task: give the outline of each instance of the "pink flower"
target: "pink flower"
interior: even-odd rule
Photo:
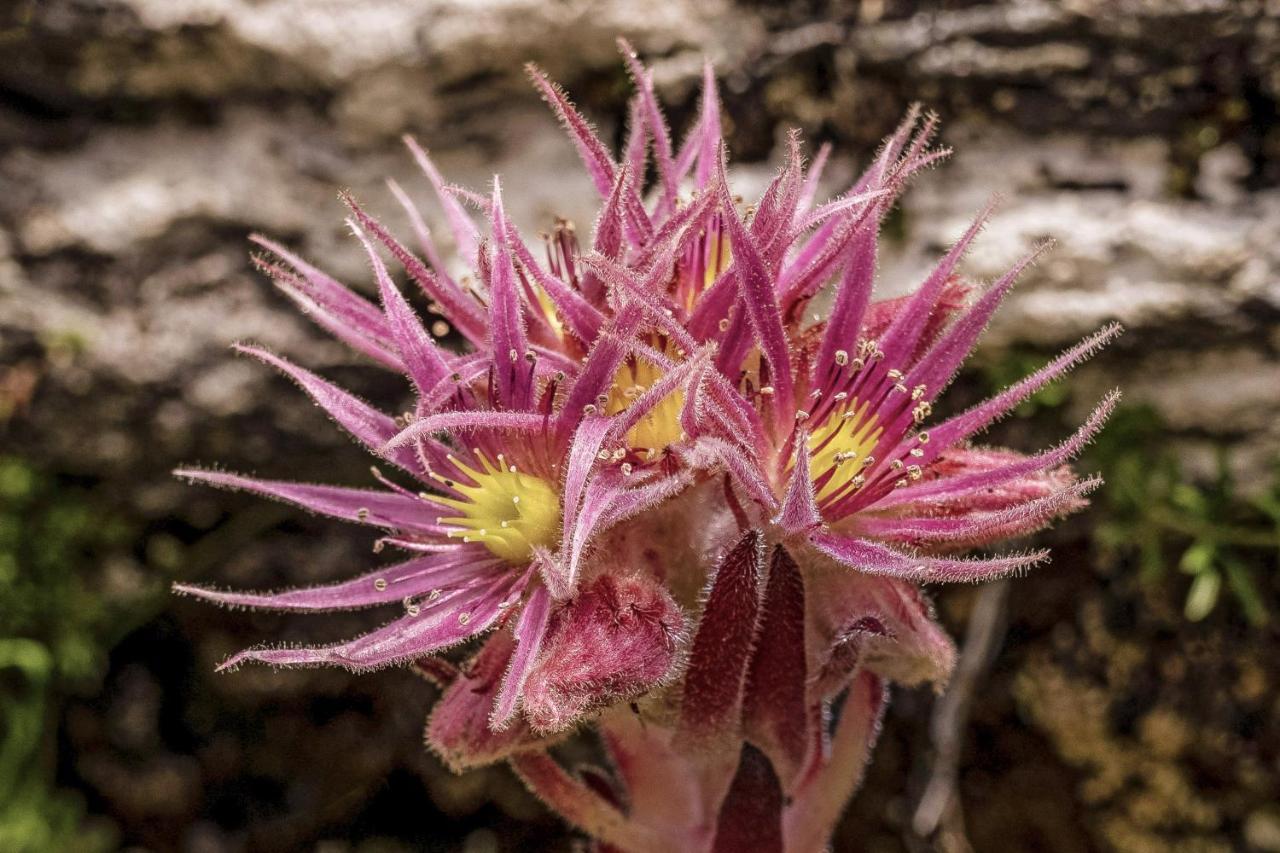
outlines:
[[[475,279],[453,279],[423,218],[403,189],[391,186],[414,226],[423,261],[348,197],[351,226],[367,250],[381,296],[377,306],[276,244],[257,238],[278,259],[261,265],[317,322],[363,355],[405,376],[417,401],[406,415],[394,419],[286,360],[251,346],[241,349],[287,373],[344,428],[399,470],[376,491],[267,481],[208,471],[180,471],[188,479],[256,492],[384,530],[378,542],[406,552],[408,560],[332,586],[260,595],[181,586],[180,591],[230,605],[309,611],[400,603],[403,615],[363,636],[327,648],[251,648],[223,664],[415,666],[444,690],[428,724],[428,742],[456,771],[506,758],[542,801],[607,847],[624,850],[821,850],[861,775],[886,703],[888,683],[946,682],[955,654],[918,584],[989,578],[1028,569],[1044,551],[972,559],[958,553],[1030,533],[1084,504],[1097,479],[1077,480],[1067,465],[1115,407],[1113,393],[1067,441],[1036,455],[973,446],[972,437],[1118,334],[1109,326],[985,403],[934,424],[931,408],[1036,250],[986,289],[960,277],[957,264],[991,212],[986,209],[912,296],[872,301],[879,224],[910,179],[946,155],[929,147],[936,123],[913,110],[849,191],[815,205],[827,149],[806,170],[798,135],[791,134],[786,163],[758,201],[745,210],[729,189],[714,76],[706,70],[700,115],[681,147],[673,145],[648,72],[622,43],[636,88],[625,149],[616,159],[562,92],[534,67],[530,76],[569,132],[602,202],[587,251],[569,223],[558,223],[539,262],[507,219],[497,178],[488,197],[446,185],[423,149],[408,144],[435,189],[455,245]],[[376,246],[391,253],[432,306],[437,336],[455,328],[470,346],[462,355],[439,348],[390,278]],[[545,748],[591,720],[614,771],[564,768]],[[439,653],[487,632],[488,638],[460,667]],[[833,305],[825,321],[812,314],[811,300],[834,281]],[[489,220],[482,234],[467,207]],[[656,182],[644,187],[652,153]]]

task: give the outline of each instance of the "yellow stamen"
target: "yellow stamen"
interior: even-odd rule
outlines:
[[[452,488],[463,495],[462,499],[434,496],[431,500],[458,509],[462,514],[455,517],[441,517],[440,523],[454,525],[461,529],[449,532],[448,536],[461,538],[466,542],[482,542],[494,554],[513,563],[527,562],[537,546],[553,546],[559,537],[561,508],[558,494],[551,484],[538,477],[518,472],[514,466],[492,463],[483,453],[475,452],[482,470],[473,469],[452,456],[450,461],[476,485],[468,485],[455,481]]]
[[[877,424],[877,417],[868,411],[867,403],[860,404],[854,397],[831,412],[826,419],[811,432],[808,442],[810,453],[810,477],[814,482],[831,470],[831,477],[818,489],[817,500],[823,501],[840,495],[843,491],[860,487],[859,474],[871,461],[870,455],[883,431]]]

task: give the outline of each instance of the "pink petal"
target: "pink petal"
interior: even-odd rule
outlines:
[[[470,550],[464,553],[450,552],[415,559],[393,566],[382,568],[353,579],[333,584],[269,593],[223,591],[184,584],[174,584],[175,592],[232,607],[287,611],[322,611],[355,609],[395,602],[468,583],[493,571],[499,564],[488,552],[480,553]]]
[[[821,551],[841,563],[864,573],[893,577],[918,583],[979,581],[990,580],[1024,571],[1046,559],[1049,553],[1043,550],[984,559],[968,559],[944,558],[898,552],[878,543],[831,533],[811,533],[810,542]]]
[[[417,387],[420,394],[426,394],[443,378],[453,372],[445,356],[436,346],[410,305],[392,281],[384,265],[371,244],[355,223],[348,220],[366,249],[378,283],[379,291],[392,337],[410,378]]]
[[[1118,336],[1121,330],[1120,325],[1113,322],[1064,352],[1048,364],[994,397],[944,422],[931,430],[933,455],[961,440],[967,439],[993,423],[1043,387],[1061,376],[1077,364],[1087,359]],[[931,458],[927,450],[925,459]]]
[[[520,300],[516,285],[510,250],[512,236],[503,210],[499,180],[495,175],[492,203],[494,235],[492,284],[490,292],[489,327],[499,399],[504,407],[514,409],[528,408],[532,398],[532,374],[525,359],[528,349]]]
[[[788,534],[804,533],[820,525],[823,521],[817,506],[813,484],[810,478],[810,462],[807,430],[797,429],[792,441],[793,451],[793,467],[781,509],[774,521]]]
[[[724,174],[722,165],[718,181],[722,209],[734,255],[733,266],[736,270],[743,301],[752,325],[760,341],[761,349],[768,361],[774,390],[773,398],[774,410],[780,422],[789,419],[793,401],[792,375],[785,330],[783,328],[773,281],[761,257],[756,251],[751,238],[737,216]]]
[[[372,451],[377,452],[398,430],[393,419],[353,395],[279,356],[255,346],[237,345],[236,349],[278,369],[292,379],[341,426]],[[399,450],[389,458],[403,469],[420,477],[423,469],[413,453],[406,450]]]
[[[248,661],[255,661],[277,666],[302,666],[335,665],[354,671],[366,671],[405,662],[456,645],[489,629],[505,612],[504,605],[519,581],[500,575],[497,582],[484,589],[472,588],[446,593],[434,601],[424,601],[416,614],[406,615],[381,628],[344,643],[320,647],[286,647],[249,649],[229,658],[219,669],[233,669]]]
[[[545,587],[539,584],[534,589],[525,603],[515,630],[516,647],[502,681],[490,721],[490,727],[499,730],[510,725],[532,666],[542,646],[550,613],[550,597]]]
[[[1094,437],[1111,414],[1119,400],[1119,392],[1113,391],[1106,396],[1076,433],[1057,447],[1037,455],[1003,454],[993,457],[987,452],[981,464],[961,464],[958,473],[952,473],[900,489],[895,489],[875,503],[877,509],[905,505],[928,500],[953,500],[975,492],[984,492],[1063,465],[1078,454]],[[975,451],[957,449],[942,454],[929,470],[937,472],[950,456],[957,455],[961,458],[974,455]]]
[[[455,326],[468,340],[477,345],[483,342],[484,318],[483,313],[477,301],[458,287],[441,279],[376,220],[365,212],[352,196],[344,193],[341,197],[352,211],[359,225],[387,248],[409,275],[430,298],[441,305],[445,318]]]
[[[474,268],[477,263],[479,240],[479,233],[474,223],[453,195],[447,192],[443,178],[426,153],[411,136],[405,135],[402,140],[410,150],[418,165],[427,176],[444,210],[453,235],[456,249],[469,267]]]
[[[426,744],[456,773],[502,760],[520,751],[543,748],[549,741],[534,734],[523,720],[518,718],[511,725],[500,731],[490,728],[489,719],[503,674],[507,668],[514,646],[513,638],[508,632],[500,631],[493,634],[445,690],[432,709],[426,728]]]
[[[656,165],[663,194],[657,209],[659,217],[674,208],[678,180],[673,159],[671,142],[666,122],[654,92],[652,74],[638,60],[636,52],[624,38],[618,38],[618,44],[637,88],[643,113],[653,145]]]
[[[234,474],[194,469],[178,469],[173,473],[181,478],[223,488],[249,491],[297,505],[314,512],[350,521],[397,530],[436,533],[435,512],[431,504],[393,492],[255,479]]]

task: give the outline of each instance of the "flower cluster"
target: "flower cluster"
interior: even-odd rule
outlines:
[[[537,257],[506,216],[499,181],[486,196],[446,184],[424,150],[406,140],[437,196],[454,248],[471,273],[458,278],[408,194],[391,185],[414,227],[417,249],[405,246],[349,196],[350,227],[365,247],[379,294],[376,304],[268,239],[260,265],[311,318],[362,355],[407,378],[413,407],[395,418],[277,355],[248,345],[240,349],[290,376],[348,432],[396,469],[373,489],[298,484],[188,468],[179,475],[206,484],[247,490],[381,530],[374,549],[402,551],[404,560],[334,585],[263,594],[180,586],[183,593],[234,606],[306,611],[396,605],[399,616],[355,639],[324,647],[252,647],[223,664],[336,665],[358,670],[409,664],[443,690],[428,723],[427,742],[455,770],[504,759],[549,806],[604,845],[623,850],[820,850],[857,782],[884,708],[887,683],[944,682],[955,654],[918,586],[926,582],[984,580],[1024,570],[1044,558],[1043,551],[971,559],[961,552],[1028,533],[1079,507],[1098,481],[1073,477],[1066,464],[1100,427],[1116,400],[1110,395],[1073,437],[1035,456],[973,446],[971,438],[1117,334],[1106,327],[996,397],[940,421],[931,410],[1034,251],[985,288],[961,278],[956,266],[992,211],[985,209],[911,296],[872,301],[880,224],[912,177],[946,155],[931,145],[936,122],[913,109],[849,190],[818,204],[826,147],[807,166],[797,134],[790,136],[785,163],[757,202],[746,207],[729,188],[715,77],[706,69],[700,114],[681,147],[673,144],[648,71],[623,44],[635,88],[625,149],[615,157],[558,87],[532,66],[529,76],[566,128],[602,201],[589,246],[580,246],[573,225],[560,221]],[[611,760],[611,771],[564,767],[547,748],[589,722]],[[427,328],[384,264],[392,257],[436,319]],[[453,330],[467,343],[462,353],[437,342]],[[464,663],[440,654],[474,639]],[[832,291],[825,319],[813,306],[824,289]]]

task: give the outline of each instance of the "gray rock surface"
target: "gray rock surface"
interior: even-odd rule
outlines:
[[[989,278],[1036,240],[1051,235],[1060,245],[1026,282],[988,335],[986,346],[1056,347],[1113,318],[1131,329],[1121,346],[1088,372],[1091,386],[1124,384],[1132,398],[1152,403],[1180,430],[1237,437],[1245,473],[1277,449],[1280,196],[1269,187],[1276,175],[1277,35],[1274,2],[988,2],[940,12],[889,2],[848,3],[821,20],[798,6],[598,3],[239,0],[60,1],[17,5],[3,31],[16,62],[0,70],[0,85],[14,96],[0,112],[0,174],[11,189],[0,202],[0,311],[6,359],[67,349],[66,359],[37,357],[42,378],[93,408],[104,406],[103,379],[123,393],[142,387],[166,399],[167,422],[188,423],[256,406],[265,372],[228,362],[226,344],[255,338],[320,366],[345,361],[248,271],[244,235],[257,230],[284,239],[355,283],[365,281],[360,255],[345,236],[335,190],[347,186],[395,225],[402,223],[382,178],[424,191],[396,137],[418,133],[455,181],[476,186],[503,172],[516,218],[531,234],[557,213],[588,222],[593,198],[569,148],[520,75],[521,62],[535,59],[571,87],[608,134],[616,132],[626,85],[612,40],[624,32],[651,58],[678,127],[691,115],[701,57],[717,61],[745,170],[759,178],[786,123],[838,142],[846,175],[911,98],[922,98],[948,118],[944,138],[959,154],[920,183],[906,201],[902,242],[885,261],[886,291],[908,286],[991,192],[1007,200],[967,265],[971,275]]]

